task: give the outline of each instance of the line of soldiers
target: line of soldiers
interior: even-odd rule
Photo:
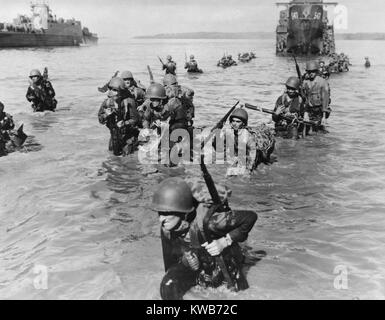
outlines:
[[[238,53],[238,60],[242,62],[248,62],[256,58],[256,55],[252,52],[248,53],[248,52],[244,53]]]
[[[310,130],[316,131],[325,131],[326,120],[329,118],[331,111],[330,105],[331,101],[329,83],[322,76],[320,72],[320,67],[317,61],[309,61],[306,65],[306,73],[301,80],[297,77],[291,77],[285,82],[286,91],[277,99],[276,104],[272,118],[275,123],[275,128],[277,135],[287,138],[299,138],[299,136],[308,134]],[[303,121],[309,121],[315,123],[310,126],[303,123]]]
[[[233,61],[232,55],[226,55],[224,54],[222,58],[218,61],[217,66],[219,67],[228,68],[226,67],[236,66],[237,64],[237,63],[234,59]]]

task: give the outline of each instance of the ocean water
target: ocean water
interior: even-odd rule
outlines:
[[[17,124],[24,123],[24,130],[30,137],[24,151],[11,154],[0,159],[0,299],[159,299],[159,285],[164,273],[157,216],[149,208],[153,191],[159,182],[170,176],[199,175],[199,167],[160,168],[158,173],[146,174],[146,166],[140,164],[135,155],[124,158],[112,156],[107,150],[109,131],[97,121],[97,110],[105,97],[96,89],[107,81],[116,70],[130,69],[144,85],[150,84],[146,65],[151,65],[156,81],[162,78],[161,66],[156,56],[171,54],[178,65],[178,82],[195,89],[196,125],[213,125],[238,100],[272,108],[288,76],[296,75],[293,59],[276,57],[273,40],[135,40],[115,41],[102,39],[96,47],[0,50],[0,99]],[[338,50],[348,54],[353,65],[350,72],[332,76],[331,81],[333,113],[329,121],[329,134],[313,136],[297,141],[278,139],[275,153],[278,161],[270,166],[261,166],[256,174],[246,179],[239,177],[226,178],[224,166],[208,166],[215,181],[224,183],[234,191],[229,202],[233,208],[255,209],[259,217],[246,243],[249,257],[260,260],[248,269],[247,276],[251,289],[236,294],[223,289],[202,291],[196,287],[186,295],[185,299],[385,299],[385,93],[383,89],[385,80],[384,41],[338,41]],[[57,94],[58,106],[56,113],[33,113],[25,98],[29,69],[46,67]],[[217,61],[226,51],[236,57],[239,51],[256,51],[257,60],[224,70],[215,66]],[[194,54],[205,74],[190,77],[182,69],[185,53]],[[269,122],[270,116],[249,111],[250,123]],[[364,69],[363,64],[365,55],[371,56],[372,68]]]

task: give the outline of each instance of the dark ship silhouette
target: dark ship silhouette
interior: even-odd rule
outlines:
[[[286,7],[280,13],[279,23],[276,30],[276,55],[287,55],[291,54],[300,55],[327,55],[335,52],[335,42],[333,21],[328,19],[328,9],[333,9],[339,4],[335,2],[330,2],[326,3],[321,0],[295,0],[288,2],[281,2],[277,3],[277,7]]]
[[[97,35],[90,32],[87,27],[82,29],[81,22],[74,19],[66,20],[61,18],[57,19],[52,13],[48,5],[44,3],[31,4],[32,15],[31,17],[20,15],[15,19],[12,24],[0,22],[0,48],[15,47],[30,47],[53,46],[78,46],[82,44],[96,44],[98,40]]]

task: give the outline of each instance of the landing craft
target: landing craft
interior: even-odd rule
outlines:
[[[6,23],[0,22],[0,48],[21,47],[33,47],[56,46],[78,46],[84,44],[96,44],[98,40],[97,34],[92,33],[86,28],[82,29],[81,22],[74,19],[66,20],[61,18],[57,19],[52,13],[47,4],[35,3],[37,4],[31,4],[32,16],[19,15],[12,23]]]
[[[276,30],[276,54],[284,56],[293,54],[298,55],[327,55],[335,52],[335,43],[333,19],[334,10],[338,3],[336,2],[323,2],[323,0],[293,0],[289,2],[278,2],[276,7],[280,8],[285,7],[280,12],[279,23]]]

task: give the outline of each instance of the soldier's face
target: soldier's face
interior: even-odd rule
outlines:
[[[151,98],[150,101],[151,101],[151,105],[153,109],[159,109],[161,106],[161,99]]]
[[[159,220],[163,229],[167,231],[171,231],[175,229],[180,223],[182,219],[181,216],[173,214],[171,214],[171,213],[167,215],[159,213]]]
[[[132,86],[132,79],[130,78],[125,78],[124,80],[123,78],[126,87],[128,88]]]
[[[308,71],[308,75],[310,80],[314,80],[317,74],[317,71],[315,70],[310,70],[312,71]]]
[[[295,89],[290,87],[286,87],[286,91],[289,97],[291,98],[295,96],[296,95],[296,91]]]
[[[231,125],[232,129],[237,130],[241,129],[243,127],[243,123],[242,120],[241,120],[237,118],[233,118],[231,122]]]
[[[35,85],[38,81],[39,79],[39,76],[31,76],[30,78]]]

